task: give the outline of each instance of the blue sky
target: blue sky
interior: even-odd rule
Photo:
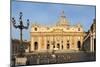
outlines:
[[[26,22],[27,19],[31,20],[30,21],[30,26],[28,30],[23,30],[23,39],[26,40],[30,40],[30,28],[32,23],[36,23],[44,25],[52,25],[56,23],[58,22],[56,21],[58,21],[62,11],[66,12],[65,13],[65,15],[69,22],[69,24],[74,25],[80,23],[83,27],[85,32],[86,31],[90,28],[90,27],[93,22],[93,20],[95,17],[95,6],[87,6],[77,5],[61,4],[48,3],[44,3],[28,2],[19,2],[13,1],[11,5],[12,9],[11,10],[11,17],[14,17],[16,19],[17,23],[19,23],[18,20],[19,16],[19,12],[23,12],[23,17],[24,25],[28,24]],[[12,25],[12,32],[11,30],[12,38],[17,39],[19,39],[19,30],[14,28]]]

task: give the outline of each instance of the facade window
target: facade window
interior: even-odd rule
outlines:
[[[55,48],[55,45],[53,45],[53,48]]]
[[[69,42],[69,40],[66,41]]]
[[[50,44],[47,44],[47,49],[50,49]]]
[[[80,28],[78,28],[78,31],[80,31]]]
[[[34,42],[34,50],[37,50],[38,48],[38,42]]]
[[[70,44],[68,42],[67,47],[68,50],[70,48]]]
[[[81,46],[81,42],[79,41],[78,40],[77,45],[77,46],[80,51]]]
[[[60,47],[59,42],[57,45],[58,50]]]
[[[63,46],[62,44],[62,48],[63,50]]]
[[[47,40],[47,43],[49,43],[49,40]]]
[[[35,31],[37,31],[37,28],[34,28]]]
[[[61,41],[62,43],[64,42],[62,41]]]

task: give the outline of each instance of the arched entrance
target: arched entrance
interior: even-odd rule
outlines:
[[[47,49],[50,49],[50,44],[47,44]]]
[[[38,50],[38,42],[34,42],[34,50]]]
[[[59,50],[60,48],[60,44],[58,42],[57,47]]]
[[[62,48],[63,50],[63,46],[62,44]]]
[[[70,48],[70,44],[68,42],[67,47],[68,50]]]
[[[80,51],[81,47],[81,42],[79,41],[78,40],[77,45],[77,46]]]

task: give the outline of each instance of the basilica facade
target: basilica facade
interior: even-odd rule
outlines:
[[[64,14],[64,10],[61,14],[61,15],[58,19],[57,23],[53,26],[50,26],[46,27],[48,26],[44,26],[37,24],[32,24],[30,34],[31,41],[30,50],[32,52],[50,52],[54,51],[59,52],[64,52],[77,51],[81,50],[82,44],[83,44],[83,40],[84,36],[85,36],[84,31],[81,25],[80,24],[72,25],[70,23]]]

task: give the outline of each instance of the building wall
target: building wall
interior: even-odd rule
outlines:
[[[31,51],[40,52],[48,52],[46,51],[50,52],[50,51],[52,52],[54,50],[63,51],[67,51],[72,50],[70,51],[76,50],[80,50],[79,47],[80,49],[83,43],[84,33],[82,26],[79,24],[78,24],[71,26],[69,23],[69,22],[64,15],[65,14],[62,14],[59,20],[56,25],[49,27],[44,26],[36,24],[34,24],[32,25],[30,33],[31,37]],[[79,45],[78,46],[78,41],[81,41],[79,43],[81,44]],[[38,42],[38,46],[37,44]]]
[[[83,35],[82,32],[79,36],[77,35],[76,37],[74,32],[73,34],[69,36],[70,35],[66,35],[68,33],[65,33],[65,35],[56,35],[52,35],[52,32],[51,35],[46,36],[48,35],[38,36],[40,35],[36,36],[34,35],[31,40],[32,41],[31,44],[32,48],[31,46],[31,51],[35,51],[37,50],[34,50],[34,43],[37,42],[38,42],[38,50],[37,51],[46,50],[47,50],[47,46],[48,43],[50,48],[48,50],[53,50],[53,45],[56,45],[55,46],[54,50],[70,50],[68,49],[73,50],[78,50],[77,42],[80,41],[81,42],[81,46],[82,46],[83,40]],[[60,49],[57,49],[57,44],[59,44],[58,48]],[[69,48],[67,48],[67,44],[69,44]],[[54,43],[55,44],[53,44],[53,43]],[[63,46],[63,47],[62,48],[62,46]]]

